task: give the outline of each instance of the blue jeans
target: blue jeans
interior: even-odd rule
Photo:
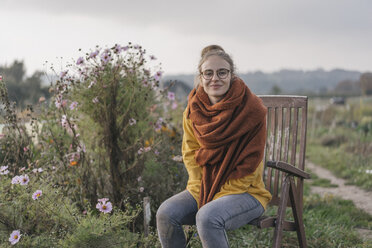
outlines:
[[[186,190],[173,196],[162,203],[159,208],[156,215],[157,221],[157,228],[160,241],[163,248],[184,248],[186,244],[186,240],[182,225],[192,225],[196,224],[198,233],[204,248],[210,248],[229,247],[228,241],[225,230],[234,230],[246,224],[262,215],[264,210],[260,202],[248,193],[229,195],[221,197],[206,204],[198,210],[196,201],[189,192]]]

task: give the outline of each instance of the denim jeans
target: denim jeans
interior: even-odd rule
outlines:
[[[260,202],[248,193],[229,195],[221,197],[206,204],[198,210],[196,201],[189,192],[186,190],[173,196],[162,203],[157,212],[157,228],[160,241],[163,248],[184,248],[186,244],[186,240],[182,225],[192,225],[196,224],[197,230],[203,246],[203,248],[221,248],[229,247],[227,236],[225,230],[234,230],[248,223],[252,220],[262,215],[264,210]]]

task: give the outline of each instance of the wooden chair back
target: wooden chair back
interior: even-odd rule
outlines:
[[[280,200],[280,191],[285,174],[287,174],[269,167],[266,167],[267,161],[281,161],[286,162],[302,170],[305,169],[306,132],[307,124],[307,96],[278,96],[274,95],[270,96],[266,95],[261,95],[260,97],[265,105],[268,109],[267,116],[267,136],[264,161],[265,167],[264,180],[266,187],[271,193],[273,197],[269,205],[278,205]],[[302,206],[303,186],[303,179],[299,178],[297,181],[297,190],[300,206]],[[290,202],[288,202],[288,206],[290,206]]]
[[[267,137],[265,149],[264,161],[265,167],[263,177],[266,187],[272,193],[272,198],[270,205],[278,206],[277,214],[274,216],[262,216],[254,220],[250,224],[262,228],[274,227],[273,247],[281,247],[281,243],[283,230],[288,231],[296,231],[300,247],[307,247],[302,215],[303,211],[303,180],[310,178],[310,174],[304,172],[305,166],[306,134],[307,124],[307,96],[275,96],[261,95],[260,97],[265,105],[268,109],[267,116]],[[286,208],[290,206],[292,210],[294,221],[286,221]]]

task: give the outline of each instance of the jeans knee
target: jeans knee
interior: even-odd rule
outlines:
[[[208,211],[206,211],[202,208],[201,208],[196,215],[196,224],[198,228],[198,229],[203,228],[224,228],[224,220],[217,215],[214,214]]]

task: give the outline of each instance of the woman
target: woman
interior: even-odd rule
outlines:
[[[234,65],[232,59],[220,46],[213,45],[203,48],[198,68],[199,72],[199,82],[189,95],[188,104],[183,116],[183,123],[184,133],[182,147],[183,160],[189,175],[186,190],[168,199],[162,203],[157,212],[157,225],[158,233],[162,247],[185,247],[186,241],[182,225],[191,225],[196,224],[198,233],[204,248],[229,247],[225,230],[232,230],[244,225],[263,214],[267,204],[271,199],[270,193],[265,188],[262,179],[263,166],[262,162],[266,136],[266,109],[259,98],[250,91],[243,81],[234,74]]]

